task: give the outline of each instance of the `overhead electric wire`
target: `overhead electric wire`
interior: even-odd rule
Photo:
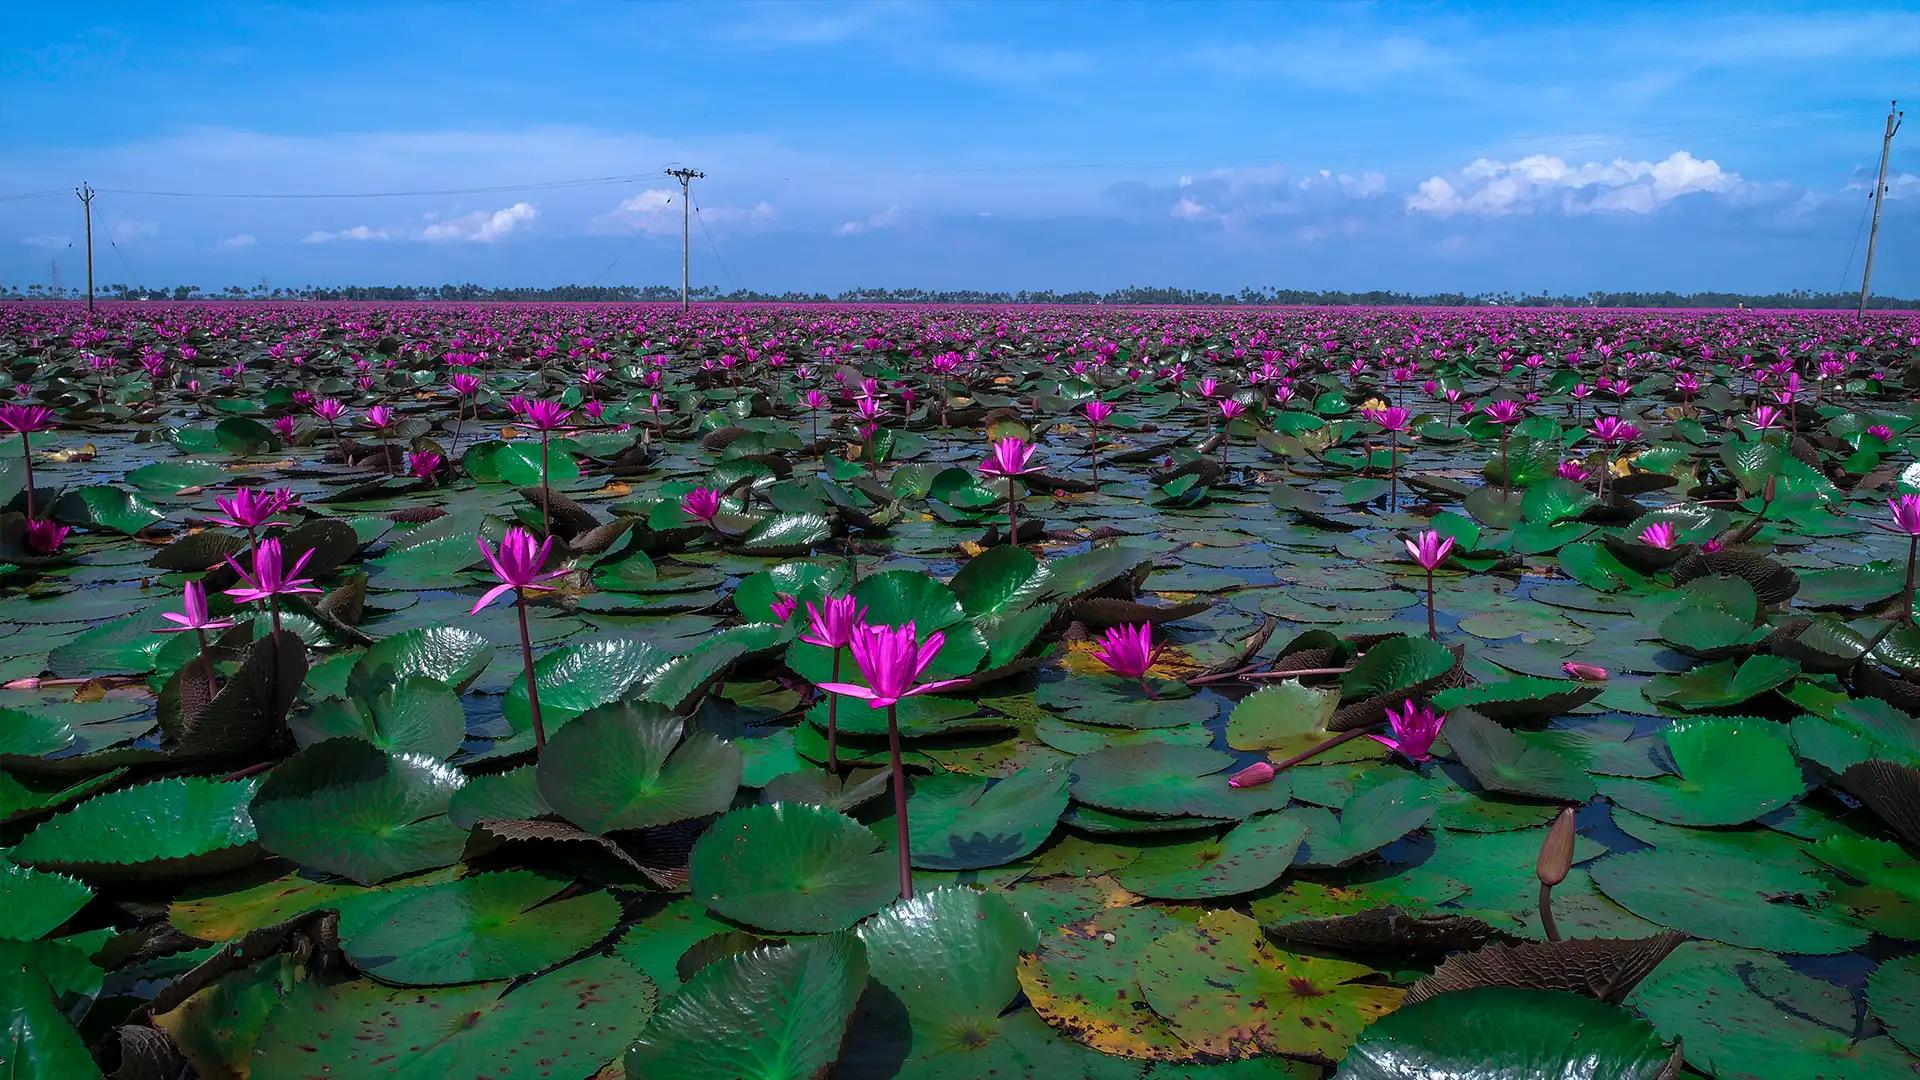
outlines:
[[[129,189],[102,187],[95,190],[111,194],[156,197],[227,199],[302,200],[421,197],[482,194],[628,184],[663,178],[661,173],[642,173],[517,184],[509,184],[469,187],[396,191],[285,193],[261,192],[218,192]]]

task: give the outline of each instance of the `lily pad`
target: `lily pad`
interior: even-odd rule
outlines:
[[[721,817],[696,841],[690,857],[690,893],[717,913],[747,925],[773,931],[818,933],[848,928],[898,895],[899,883],[893,854],[869,831],[847,817],[823,807],[799,803],[782,803],[737,809]]]

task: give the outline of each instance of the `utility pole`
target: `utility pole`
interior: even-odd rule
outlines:
[[[81,207],[86,213],[86,313],[91,316],[94,311],[94,187],[82,180],[81,185],[73,189],[73,193],[81,197]]]
[[[1886,191],[1886,175],[1891,143],[1901,124],[1904,112],[1897,110],[1897,100],[1890,103],[1890,109],[1886,121],[1877,179],[1871,196],[1873,200],[1872,221],[1863,270],[1863,277],[1857,317],[1863,319],[1869,296],[1870,279],[1874,256],[1882,205]]]
[[[682,268],[682,307],[683,313],[689,310],[689,279],[690,197],[690,182],[694,179],[705,178],[705,173],[695,169],[682,167],[665,170],[668,175],[679,180],[683,190],[683,235]]]

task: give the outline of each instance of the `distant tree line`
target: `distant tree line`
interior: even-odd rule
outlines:
[[[859,288],[836,293],[739,290],[724,292],[710,286],[692,290],[693,298],[710,302],[914,304],[1000,304],[1234,306],[1287,305],[1366,306],[1598,307],[1669,308],[1848,309],[1857,305],[1858,294],[1801,290],[1777,293],[1597,291],[1580,295],[1516,294],[1507,292],[1414,294],[1387,290],[1362,291],[1244,288],[1235,293],[1160,287],[1133,286],[1111,291],[1008,291]],[[436,286],[338,286],[270,287],[263,283],[250,287],[234,285],[213,292],[191,284],[157,287],[110,284],[98,290],[98,297],[117,300],[394,301],[443,302],[660,302],[678,300],[678,289],[664,285],[566,285],[538,288],[448,284]],[[0,287],[0,300],[71,299],[85,295],[81,290],[34,285]],[[1883,310],[1920,310],[1920,299],[1874,296],[1868,306]]]

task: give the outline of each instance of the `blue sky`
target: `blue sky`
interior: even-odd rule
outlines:
[[[100,280],[224,284],[670,282],[678,279],[678,188],[658,175],[671,162],[698,165],[695,281],[776,290],[883,286],[1106,289],[1130,284],[1427,290],[1772,289],[1858,287],[1861,222],[1888,98],[1920,99],[1920,12],[1910,5],[1280,4],[221,4],[11,5],[0,49],[0,281],[83,280],[78,205],[72,196],[9,198],[94,183]],[[1920,295],[1920,125],[1896,138],[1875,291]],[[212,200],[131,192],[292,194],[467,190],[602,177],[638,177],[625,182],[382,198]]]

